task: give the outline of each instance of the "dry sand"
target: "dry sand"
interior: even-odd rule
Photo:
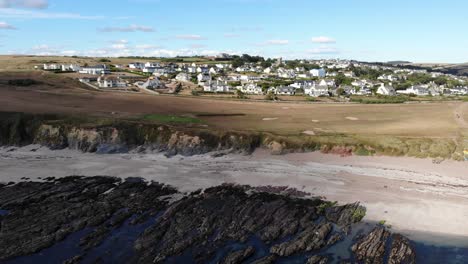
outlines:
[[[69,150],[53,151],[35,146],[30,146],[10,152],[5,148],[0,149],[0,181],[20,181],[22,177],[37,179],[51,176],[58,177],[73,175],[83,175],[87,176],[104,175],[123,177],[136,176],[172,185],[184,191],[191,191],[228,182],[255,185],[291,186],[309,192],[315,196],[323,196],[330,200],[346,203],[360,201],[368,210],[365,220],[372,221],[385,220],[395,230],[409,236],[413,239],[440,243],[444,245],[456,245],[468,247],[468,183],[468,163],[449,161],[434,165],[431,159],[423,159],[380,157],[352,157],[342,158],[338,156],[315,153],[293,154],[282,156],[272,156],[261,149],[251,156],[231,155],[215,159],[207,155],[188,157],[179,157],[167,158],[160,154],[133,154],[107,155],[85,154]],[[29,150],[40,148],[33,152]]]

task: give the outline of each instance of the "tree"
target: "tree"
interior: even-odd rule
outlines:
[[[336,94],[339,96],[342,96],[346,94],[343,88],[339,88],[336,90]]]
[[[352,85],[350,84],[354,81],[352,80],[354,79],[346,77],[344,74],[340,73],[335,78],[335,83],[337,86],[346,85]]]
[[[244,94],[241,90],[237,90],[236,93],[236,97],[239,99],[245,99],[247,98],[245,94],[245,92]]]
[[[267,68],[272,66],[272,62],[268,60],[261,62],[261,67],[266,68]]]
[[[278,98],[271,90],[270,93],[269,91],[265,97],[265,100],[269,100],[274,101],[278,100]]]
[[[242,66],[244,65],[244,61],[240,58],[235,58],[232,62],[232,66],[233,68],[237,68]]]
[[[180,83],[178,83],[174,91],[174,94],[179,94],[182,90],[182,84]]]

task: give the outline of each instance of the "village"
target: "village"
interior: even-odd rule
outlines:
[[[124,65],[111,63],[109,59],[101,59],[104,63],[99,65],[51,64],[43,64],[34,68],[59,73],[72,73],[74,78],[96,89],[120,91],[142,91],[158,94],[177,94],[183,91],[187,95],[201,96],[212,95],[234,97],[242,99],[252,98],[270,100],[277,100],[281,97],[292,96],[312,101],[321,98],[325,100],[346,101],[364,97],[394,98],[427,98],[436,97],[450,98],[468,95],[468,78],[405,65],[369,63],[335,59],[331,60],[300,60],[266,59],[249,55],[235,56],[223,54],[206,63],[166,62],[132,62]],[[217,58],[222,58],[223,62],[217,62]],[[397,102],[391,98],[389,102]]]

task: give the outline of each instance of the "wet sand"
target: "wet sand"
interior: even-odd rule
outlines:
[[[309,192],[314,196],[322,196],[330,200],[345,203],[360,201],[368,210],[365,220],[370,221],[385,220],[394,231],[401,232],[413,239],[442,245],[468,247],[468,182],[468,162],[445,161],[440,164],[435,164],[429,159],[378,157],[344,157],[314,153],[291,154],[282,156],[273,156],[262,150],[258,150],[251,156],[235,155],[213,158],[209,155],[167,158],[161,154],[135,154],[99,155],[67,150],[53,151],[37,146],[28,146],[20,149],[0,148],[0,182],[19,181],[26,177],[32,180],[48,177],[63,177],[73,175],[93,176],[100,175],[123,177],[139,177],[172,185],[183,191],[191,191],[221,184],[226,182],[262,186],[267,185],[288,186]]]

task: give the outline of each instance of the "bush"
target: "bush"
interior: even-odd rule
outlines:
[[[278,100],[278,98],[273,92],[269,92],[265,97],[265,100],[269,100],[274,101]]]
[[[408,101],[411,99],[407,96],[386,96],[380,95],[376,97],[356,97],[352,96],[351,98],[351,102],[355,102],[365,104],[392,104],[403,103]]]
[[[196,90],[192,90],[191,93],[193,96],[198,96],[201,94]]]
[[[364,218],[366,214],[366,210],[362,207],[358,207],[353,213],[352,217],[354,222],[359,222]]]

